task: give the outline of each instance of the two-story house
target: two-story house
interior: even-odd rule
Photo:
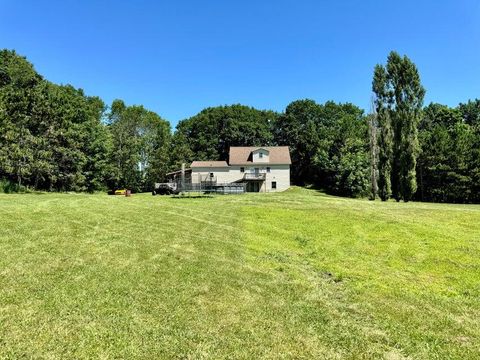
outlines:
[[[228,161],[193,161],[189,168],[172,172],[166,175],[170,184],[174,184],[175,188],[186,189],[186,191],[220,189],[220,192],[228,193],[249,192],[265,192],[282,191],[290,188],[290,169],[291,161],[288,146],[265,146],[257,147],[231,146]]]
[[[287,190],[290,186],[290,170],[291,160],[288,146],[266,147],[230,147],[228,162],[224,161],[193,161],[190,168],[186,170],[188,179],[193,185],[208,182],[210,179],[218,184],[245,183],[247,192],[271,192]]]

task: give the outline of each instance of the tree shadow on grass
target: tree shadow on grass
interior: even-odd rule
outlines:
[[[214,196],[210,195],[173,195],[169,197],[173,199],[190,199],[207,198],[214,198]]]

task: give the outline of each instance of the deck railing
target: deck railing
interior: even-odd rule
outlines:
[[[179,186],[178,189],[181,192],[199,192],[210,193],[233,194],[240,194],[246,192],[246,183],[215,183],[213,184],[205,182],[199,183],[187,183]]]
[[[264,173],[245,173],[244,176],[244,180],[257,180],[261,181],[266,179],[266,174]]]

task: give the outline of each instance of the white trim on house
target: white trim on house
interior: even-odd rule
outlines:
[[[194,161],[191,165],[191,180],[192,184],[199,184],[203,182],[211,180],[221,184],[241,182],[247,183],[247,191],[270,192],[284,191],[290,187],[290,157],[287,147],[261,147],[253,148],[236,148],[235,151],[245,157],[244,161],[236,157],[236,161],[241,163],[233,165],[225,162],[211,161]],[[272,154],[276,159],[275,164],[270,161]],[[282,152],[281,155],[274,152]],[[232,148],[230,152],[232,155]]]

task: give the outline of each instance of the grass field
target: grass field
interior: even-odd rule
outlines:
[[[412,359],[480,359],[480,206],[373,202],[332,197],[310,190],[296,188],[281,194],[256,194],[189,199],[135,195],[130,198],[101,195],[53,194],[0,195],[0,358],[193,358],[255,358]]]

